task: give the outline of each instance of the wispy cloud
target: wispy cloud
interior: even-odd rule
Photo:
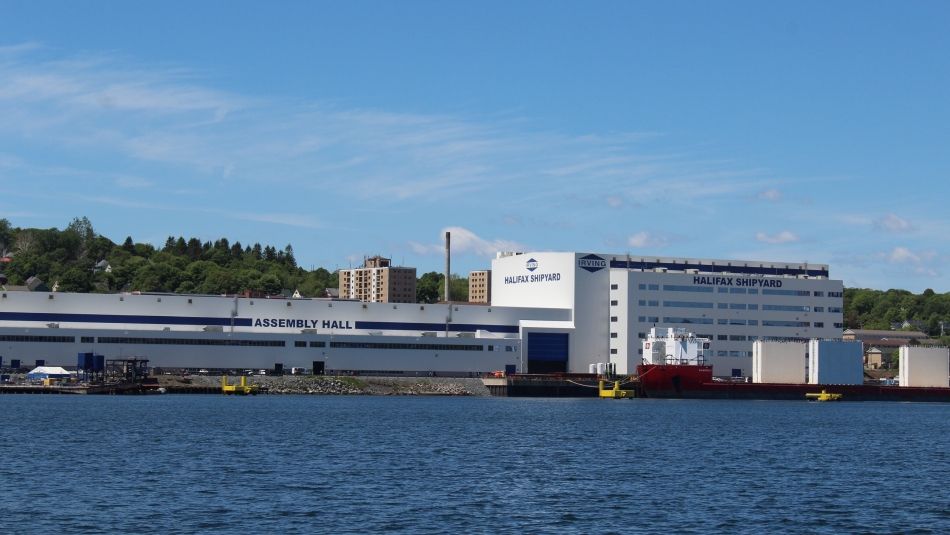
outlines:
[[[769,188],[758,193],[756,197],[760,200],[770,201],[774,202],[782,199],[782,193],[780,190],[773,188]]]
[[[877,255],[891,264],[899,266],[903,266],[916,275],[930,277],[938,277],[939,273],[935,265],[938,256],[935,251],[914,251],[907,247],[903,246],[897,246],[887,253],[882,253]]]
[[[892,213],[889,213],[884,216],[874,221],[874,227],[880,230],[897,233],[903,233],[912,231],[914,228],[908,221]]]
[[[666,238],[660,237],[645,231],[640,231],[628,237],[627,245],[635,248],[662,247],[666,245],[668,241]]]
[[[273,213],[266,213],[226,212],[214,211],[234,218],[242,220],[267,223],[311,229],[319,229],[325,227],[317,219],[312,216],[304,214],[283,213],[279,214]]]
[[[526,246],[514,241],[502,239],[484,239],[468,229],[460,227],[446,227],[439,233],[443,238],[446,231],[451,233],[451,249],[453,253],[470,253],[484,257],[493,257],[498,252],[522,251],[529,250]],[[423,255],[444,254],[444,239],[442,243],[432,244],[424,244],[416,242],[409,242],[410,249],[417,254]]]
[[[922,251],[914,252],[909,248],[902,246],[898,246],[893,248],[890,252],[885,255],[889,262],[897,264],[904,264],[909,263],[916,264],[933,261],[937,256],[936,251]]]
[[[651,153],[640,145],[661,135],[654,132],[573,135],[532,129],[522,117],[496,116],[489,121],[462,115],[400,113],[384,110],[345,108],[324,103],[258,99],[214,89],[187,69],[138,65],[107,55],[43,59],[32,55],[35,45],[9,48],[0,68],[0,112],[7,118],[0,126],[0,134],[42,141],[44,148],[93,150],[120,161],[155,163],[154,173],[184,172],[190,179],[215,184],[220,180],[260,183],[291,183],[321,191],[331,185],[337,195],[379,202],[406,201],[435,202],[504,188],[523,201],[540,203],[571,196],[598,194],[612,207],[645,199],[666,198],[675,203],[686,199],[725,197],[763,185],[768,171],[706,156],[702,151]],[[138,173],[145,183],[163,184],[169,180]]]
[[[756,240],[760,242],[772,244],[782,244],[795,242],[799,241],[799,237],[795,233],[785,230],[772,235],[761,232],[756,233]]]
[[[115,185],[120,188],[125,189],[144,189],[152,187],[155,183],[141,177],[131,176],[120,176],[115,178]]]

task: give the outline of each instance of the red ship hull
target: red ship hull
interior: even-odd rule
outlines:
[[[830,393],[840,393],[847,401],[902,401],[925,402],[950,402],[950,388],[908,387],[869,385],[825,385],[716,382],[712,378],[712,368],[708,366],[686,365],[639,365],[638,369],[640,396],[647,398],[718,399],[799,400],[805,399],[805,394],[819,392],[824,389]]]

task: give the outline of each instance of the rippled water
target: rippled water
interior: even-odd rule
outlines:
[[[657,533],[762,532],[950,533],[950,404],[712,401],[258,396],[253,398],[169,395],[149,397],[0,396],[0,525],[5,532],[258,532],[567,533],[653,532]]]

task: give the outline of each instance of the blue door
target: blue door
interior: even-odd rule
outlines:
[[[527,373],[551,373],[566,372],[568,368],[569,352],[569,333],[539,333],[529,332],[527,338]]]

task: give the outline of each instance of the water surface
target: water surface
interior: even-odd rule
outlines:
[[[100,396],[0,396],[4,420],[0,433],[0,518],[11,533],[210,532],[364,533],[368,532],[455,533],[711,533],[814,532],[823,533],[950,533],[950,404],[727,401],[275,396],[239,398],[208,396],[104,397]]]

